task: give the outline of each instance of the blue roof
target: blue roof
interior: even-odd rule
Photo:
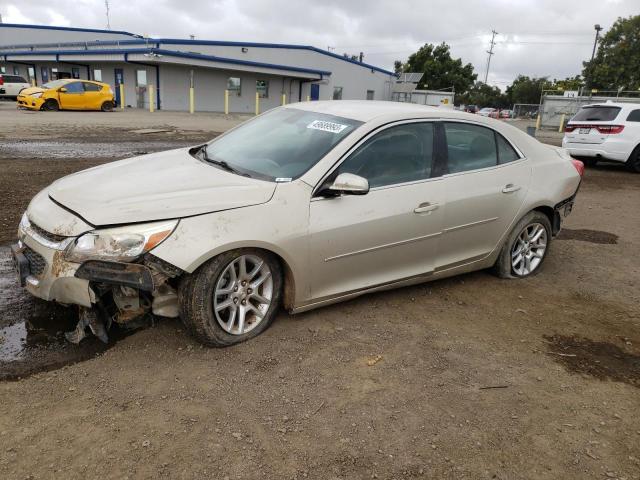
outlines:
[[[350,63],[358,66],[390,75],[395,75],[395,73],[370,64],[361,62],[330,52],[308,45],[249,42],[233,41],[199,40],[195,40],[168,38],[155,38],[143,39],[140,35],[136,35],[128,32],[94,29],[90,29],[66,27],[56,27],[36,25],[8,24],[0,24],[0,27],[4,26],[30,28],[49,29],[91,32],[124,34],[137,38],[125,40],[112,40],[84,42],[80,42],[94,45],[127,44],[145,44],[149,43],[156,44],[159,49],[159,44],[189,45],[204,45],[227,46],[249,47],[260,48],[275,48],[305,50],[311,51]]]
[[[127,54],[154,54],[224,63],[250,66],[255,67],[292,71],[317,75],[321,76],[329,76],[332,72],[328,71],[282,65],[220,57],[211,55],[154,48],[146,49],[107,49],[85,50],[50,50],[34,51],[30,50],[26,51],[0,51],[0,56],[7,58],[13,56],[44,56],[49,55],[56,56],[56,60],[59,55],[70,55],[85,56],[124,54],[126,58]]]

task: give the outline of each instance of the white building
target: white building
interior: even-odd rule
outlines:
[[[349,99],[390,100],[395,76],[392,72],[310,46],[279,44],[153,38],[146,38],[126,32],[89,29],[0,23],[0,72],[19,75],[38,85],[57,78],[75,78],[96,80],[111,84],[119,101],[127,106],[145,108],[149,105],[149,87],[153,86],[156,107],[169,110],[189,110],[189,87],[194,87],[195,109],[199,111],[224,111],[224,90],[229,89],[229,112],[252,113],[255,108],[256,92],[260,98],[260,111],[280,105],[284,93],[287,103],[306,100]],[[124,85],[124,100],[120,98],[120,84]]]

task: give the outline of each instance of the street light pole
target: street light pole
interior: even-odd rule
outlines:
[[[602,29],[602,28],[599,24],[595,24],[594,27],[596,31],[594,42],[594,43],[591,60],[592,62],[594,58],[597,46],[597,42],[599,37],[599,33]]]

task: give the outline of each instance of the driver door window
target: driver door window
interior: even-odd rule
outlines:
[[[62,108],[69,109],[79,109],[83,106],[84,96],[84,90],[82,82],[70,82],[62,86],[67,90],[59,93],[60,104]]]
[[[432,169],[434,128],[432,123],[410,123],[389,128],[377,134],[362,145],[346,160],[337,168],[337,174],[344,173],[350,173],[358,175],[367,179],[371,188],[379,187],[422,180],[430,178]]]

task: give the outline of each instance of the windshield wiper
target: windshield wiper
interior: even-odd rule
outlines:
[[[226,161],[219,159],[213,158],[208,156],[206,148],[208,144],[204,144],[200,149],[202,157],[206,162],[211,163],[220,167],[228,171],[242,176],[251,177],[248,173],[240,171],[230,165]]]

